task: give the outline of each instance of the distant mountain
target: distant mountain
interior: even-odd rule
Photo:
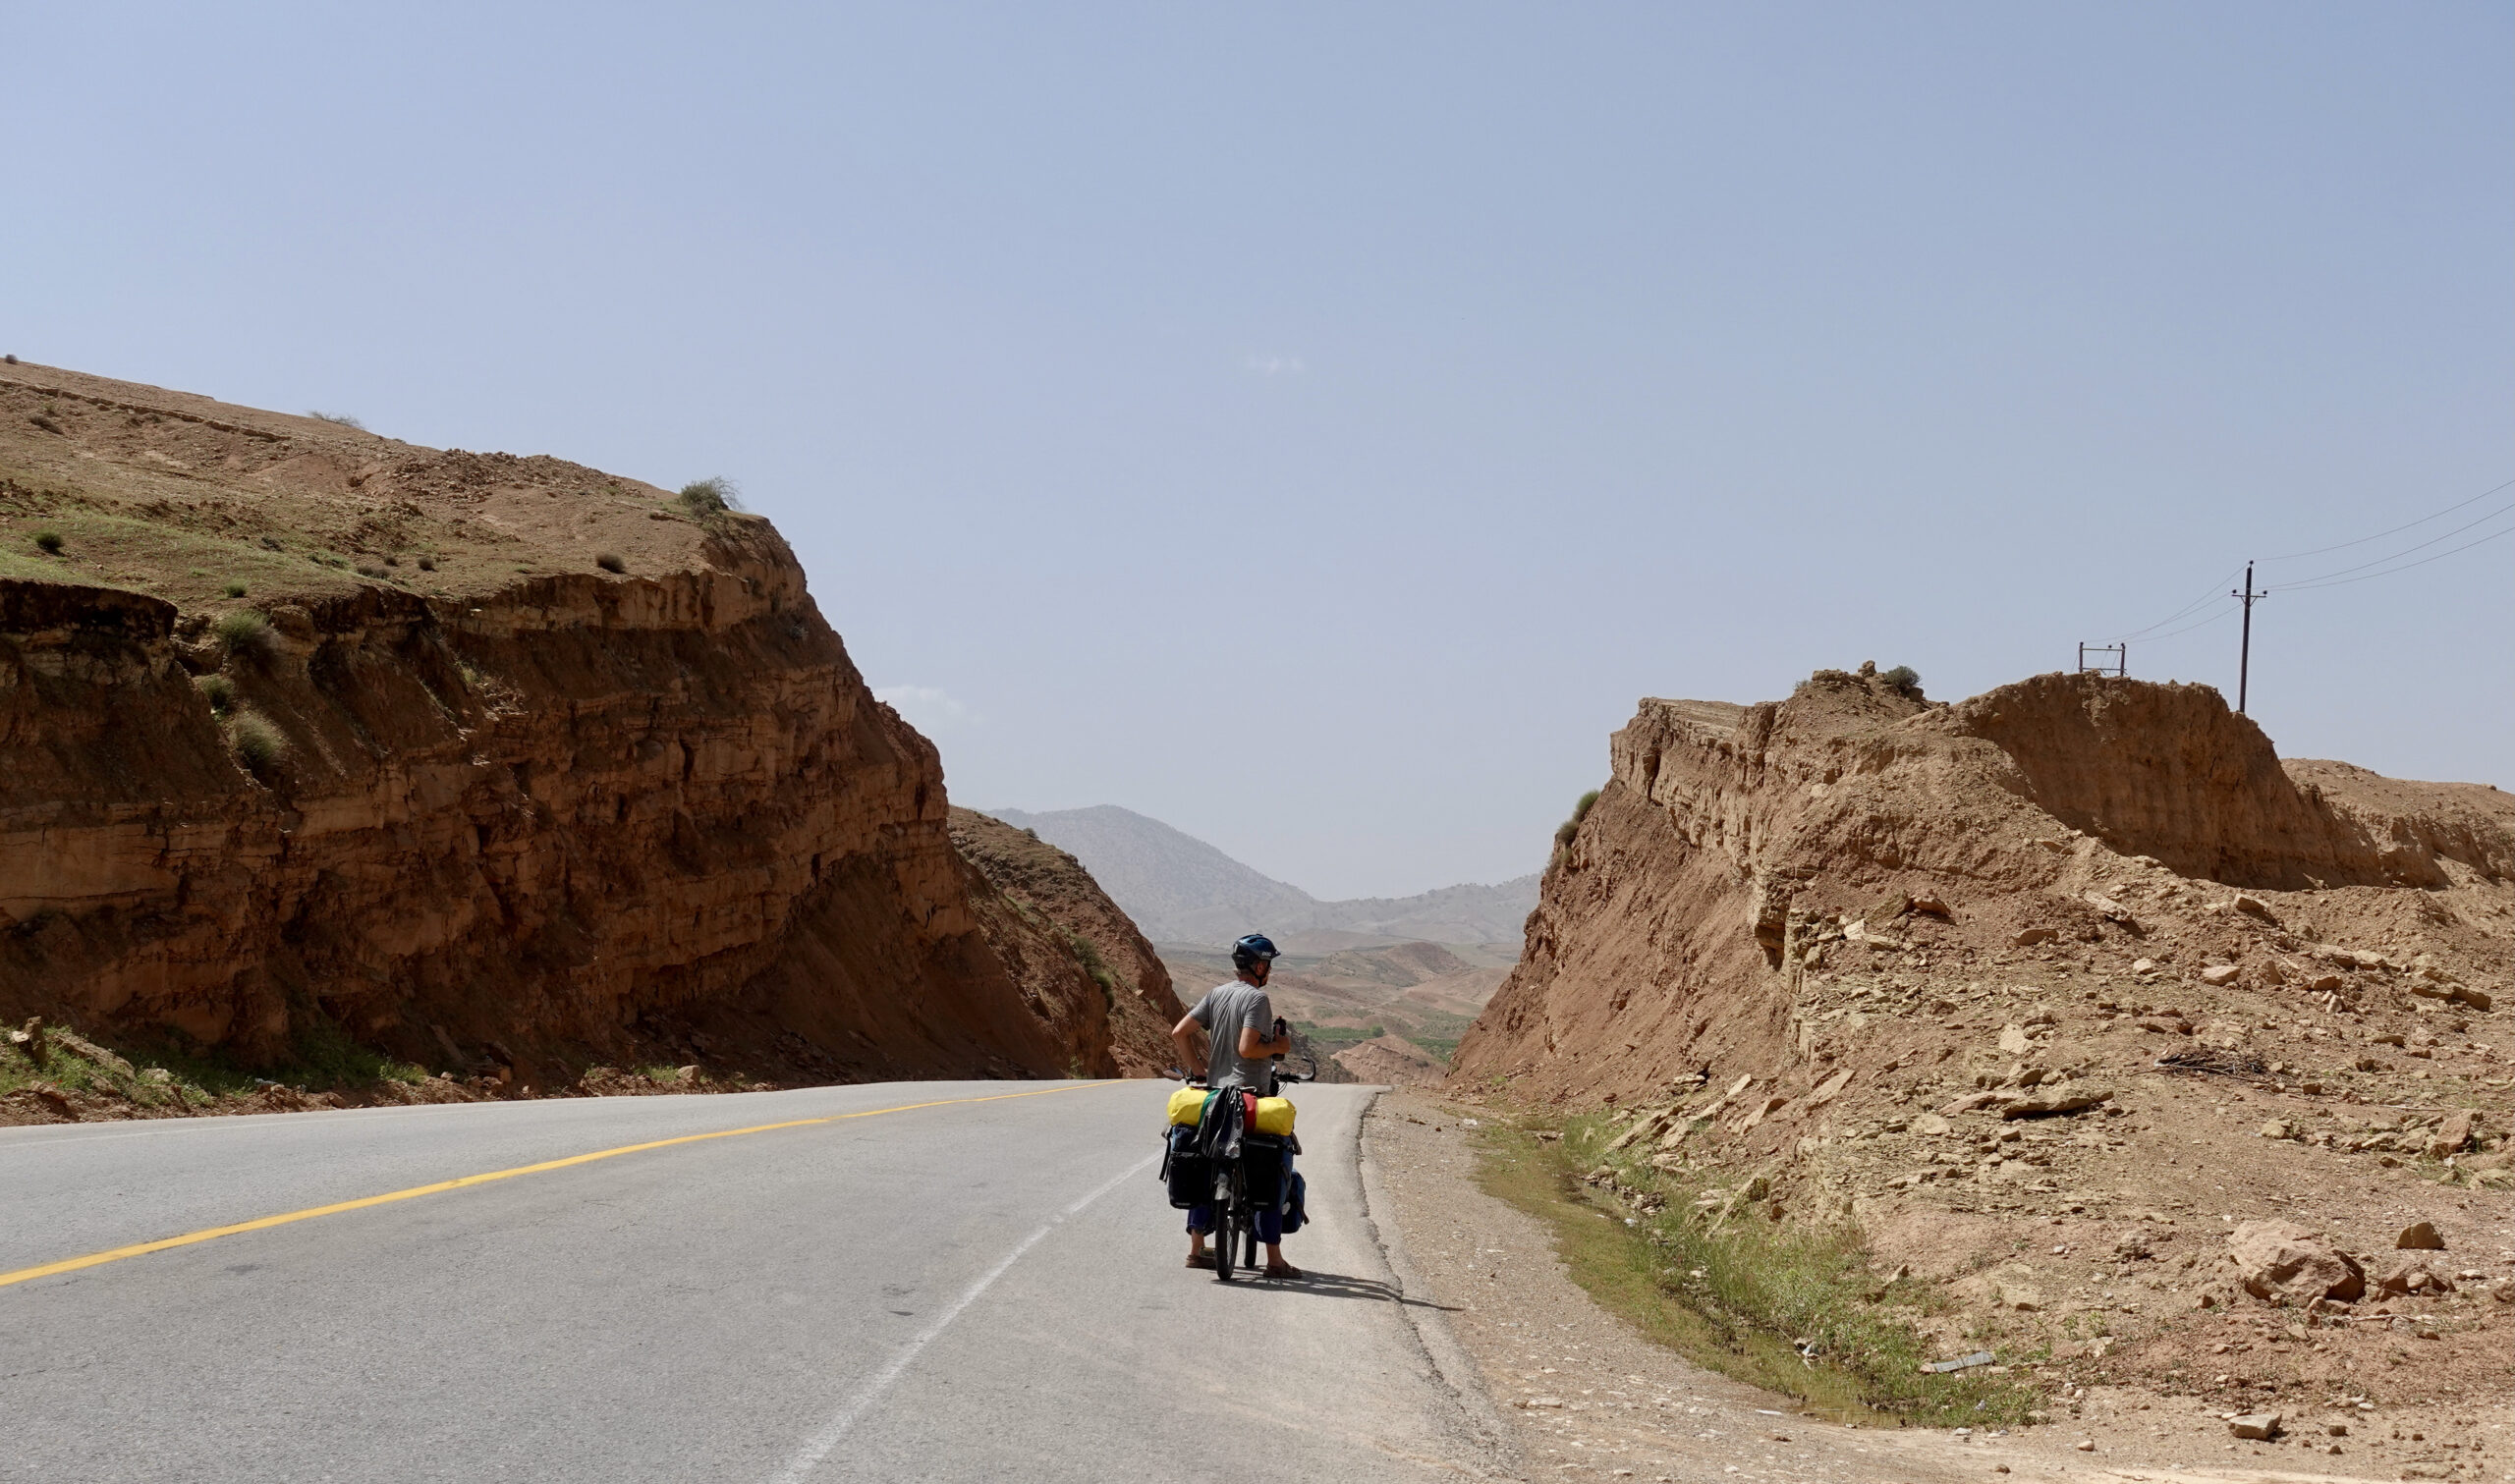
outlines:
[[[1408,898],[1322,902],[1290,885],[1273,880],[1212,847],[1154,819],[1110,804],[1086,808],[1033,813],[1010,808],[985,811],[1074,854],[1150,940],[1166,943],[1222,944],[1251,931],[1264,931],[1289,947],[1296,943],[1315,951],[1407,940],[1519,945],[1526,916],[1537,905],[1538,877],[1536,873],[1494,885],[1458,885]]]

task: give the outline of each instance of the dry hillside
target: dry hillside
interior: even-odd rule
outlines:
[[[2207,687],[2070,675],[2040,676],[1950,707],[1868,673],[1819,672],[1785,701],[1751,707],[1650,699],[1612,742],[1612,778],[1548,869],[1522,962],[1457,1050],[1451,1086],[1552,1106],[1621,1109],[1613,1182],[1648,1203],[1653,1169],[1702,1193],[1705,1221],[1858,1222],[1883,1270],[1907,1267],[1950,1304],[1931,1320],[1945,1347],[2099,1363],[2240,1406],[2385,1388],[2395,1396],[2506,1397],[2515,1305],[2515,1178],[2507,1139],[2515,1068],[2506,998],[2515,939],[2515,799],[2489,787],[2403,783],[2331,762],[2281,763],[2264,734]]]
[[[697,1066],[679,1079],[1101,1072],[1116,1068],[1104,999],[1052,931],[994,920],[995,891],[954,852],[936,751],[870,693],[810,597],[794,556],[765,521],[555,459],[425,449],[342,424],[16,363],[0,375],[0,1011],[13,1026],[35,1015],[123,1056],[17,1114],[60,1116],[165,1104],[123,1061],[274,1072],[270,1082],[367,1074],[376,1095],[436,1097],[594,1085],[632,1066]]]
[[[995,894],[980,914],[990,940],[1008,962],[1058,949],[1080,968],[1108,1009],[1108,1045],[1123,1075],[1158,1075],[1178,1060],[1168,1031],[1184,1015],[1165,964],[1136,926],[1072,855],[992,816],[956,806],[950,810],[951,837],[956,850],[982,875]],[[1045,976],[1063,967],[1050,960],[1025,978]]]

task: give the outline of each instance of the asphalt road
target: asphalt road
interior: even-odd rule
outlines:
[[[636,1144],[807,1119],[821,1121],[629,1152],[241,1232],[14,1283],[0,1276],[0,1478],[85,1480],[1420,1480],[1483,1477],[1495,1464],[1483,1401],[1445,1382],[1438,1312],[1405,1296],[1369,1214],[1356,1149],[1369,1089],[1322,1085],[1299,1090],[1313,1225],[1286,1243],[1309,1282],[1221,1284],[1181,1266],[1186,1241],[1153,1173],[1165,1083],[902,1083],[727,1096],[569,1100],[0,1129],[0,1275],[163,1238]]]

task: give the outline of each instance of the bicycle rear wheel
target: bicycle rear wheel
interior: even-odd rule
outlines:
[[[1240,1200],[1234,1173],[1218,1172],[1215,1177],[1213,1197],[1215,1269],[1218,1281],[1228,1283],[1232,1280],[1236,1252]]]

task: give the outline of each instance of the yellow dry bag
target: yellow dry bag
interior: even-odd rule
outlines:
[[[1279,1097],[1258,1098],[1256,1103],[1255,1123],[1258,1131],[1274,1135],[1290,1135],[1294,1129],[1296,1111],[1290,1100]]]
[[[1206,1089],[1183,1087],[1171,1092],[1167,1107],[1167,1121],[1169,1125],[1194,1127],[1201,1122],[1204,1106],[1210,1094]]]

